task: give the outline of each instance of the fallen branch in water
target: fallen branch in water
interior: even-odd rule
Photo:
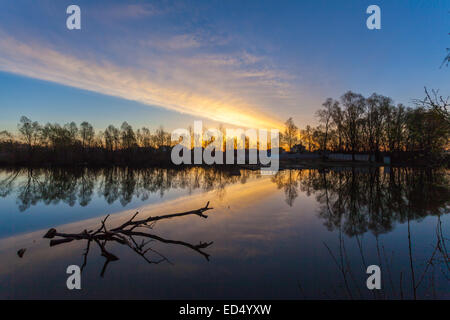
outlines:
[[[200,242],[197,246],[187,242],[168,239],[149,233],[143,231],[135,230],[141,228],[152,229],[155,223],[160,220],[190,215],[197,215],[203,218],[209,217],[203,213],[214,208],[209,208],[209,201],[205,207],[196,210],[159,216],[149,217],[144,219],[133,221],[138,214],[137,212],[126,222],[119,226],[111,229],[107,228],[105,223],[109,216],[108,214],[101,222],[101,226],[96,230],[84,231],[77,234],[59,233],[56,229],[52,228],[48,230],[44,237],[50,239],[50,246],[54,246],[76,240],[87,240],[87,245],[83,257],[82,269],[86,266],[91,242],[95,242],[101,251],[101,255],[105,257],[106,261],[102,270],[101,276],[103,276],[109,262],[119,260],[117,256],[107,251],[106,246],[107,242],[115,242],[129,247],[149,263],[157,264],[163,261],[171,262],[165,256],[153,249],[147,246],[151,241],[158,241],[167,244],[172,244],[184,246],[197,252],[205,257],[209,262],[209,255],[201,250],[210,246],[213,242],[206,243]],[[145,255],[149,251],[158,255],[161,258],[157,260],[151,260]],[[143,238],[142,242],[138,244],[137,237]],[[58,236],[60,239],[53,239]],[[145,241],[145,238],[150,240]]]

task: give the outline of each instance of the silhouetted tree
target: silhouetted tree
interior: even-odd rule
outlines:
[[[341,97],[341,102],[344,108],[344,113],[343,111],[345,125],[344,130],[349,148],[352,153],[354,160],[354,155],[358,150],[359,145],[360,141],[360,136],[361,128],[363,123],[362,116],[364,112],[364,108],[365,100],[363,96],[349,91]]]
[[[18,129],[25,143],[28,145],[29,149],[30,149],[37,143],[39,135],[41,128],[38,122],[33,122],[28,118],[24,116],[22,116],[20,120],[20,124],[18,125]]]
[[[136,138],[135,134],[131,125],[129,125],[126,121],[122,123],[121,128],[121,134],[122,148],[126,149],[130,149],[136,145]]]
[[[80,124],[80,129],[79,133],[81,141],[82,147],[83,149],[87,147],[90,147],[95,135],[95,132],[92,125],[85,121]]]
[[[154,135],[154,142],[155,148],[161,148],[161,147],[169,145],[170,137],[168,133],[164,131],[164,129],[161,125],[156,131]]]
[[[321,144],[324,151],[326,151],[327,147],[329,129],[330,127],[330,123],[332,119],[333,111],[334,110],[339,107],[339,102],[334,100],[330,98],[329,98],[322,104],[323,108],[324,109],[317,110],[316,115],[321,123],[324,125],[324,132],[323,141]]]
[[[105,145],[106,149],[110,151],[116,150],[119,148],[120,142],[120,133],[119,129],[118,129],[112,125],[109,125],[105,131],[104,133]]]
[[[285,129],[283,134],[282,135],[283,142],[287,145],[290,150],[298,141],[298,128],[294,123],[294,122],[291,116],[285,123]]]

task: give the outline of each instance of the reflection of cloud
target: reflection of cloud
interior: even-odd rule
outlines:
[[[118,226],[129,220],[138,210],[140,219],[146,218],[150,216],[154,216],[186,211],[190,209],[195,209],[204,207],[207,201],[211,201],[211,207],[215,208],[205,214],[209,216],[207,220],[194,216],[188,216],[158,221],[154,232],[168,238],[178,239],[182,233],[184,240],[191,241],[194,234],[198,236],[198,231],[202,226],[207,228],[201,235],[202,242],[212,240],[218,236],[217,229],[223,230],[221,236],[226,238],[226,231],[219,227],[226,221],[233,218],[228,207],[231,203],[233,210],[246,210],[255,203],[251,199],[265,199],[274,192],[274,187],[269,181],[268,176],[248,181],[244,184],[235,184],[227,187],[225,200],[219,200],[215,198],[214,191],[183,196],[136,208],[113,213],[108,219],[107,227]],[[57,257],[78,254],[84,248],[84,244],[75,242],[67,246],[56,246],[49,250],[48,240],[41,237],[47,232],[48,228],[46,229],[15,235],[11,237],[0,239],[0,255],[12,256],[7,263],[0,264],[0,275],[16,271],[16,264],[25,261],[17,258],[17,250],[21,248],[31,248],[27,252],[25,257],[28,265],[36,265],[45,263]],[[91,218],[54,227],[61,233],[78,233],[83,230],[97,229],[103,216]],[[245,240],[245,234],[233,236],[237,240],[241,235]],[[273,228],[273,226],[264,225],[264,228]],[[212,231],[208,230],[210,226],[214,227]]]
[[[162,56],[151,56],[136,60],[138,65],[132,67],[123,67],[106,60],[99,61],[83,59],[34,43],[25,43],[3,35],[0,39],[0,70],[40,79],[136,101],[146,104],[159,106],[172,110],[235,125],[249,127],[280,128],[281,122],[272,117],[262,114],[260,102],[274,98],[283,99],[287,88],[281,77],[276,71],[263,68],[250,68],[251,63],[255,63],[259,58],[245,53],[240,56],[231,56],[216,54],[208,54],[178,57],[173,55]],[[197,45],[194,38],[183,37],[182,47]]]

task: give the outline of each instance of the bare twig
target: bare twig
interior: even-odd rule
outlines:
[[[106,249],[107,242],[115,242],[127,246],[139,255],[146,261],[151,264],[157,264],[165,261],[171,263],[167,257],[147,245],[150,243],[156,241],[167,244],[181,245],[199,253],[209,261],[210,255],[202,250],[210,246],[214,242],[201,242],[196,245],[182,241],[168,239],[149,233],[137,230],[138,228],[152,229],[156,221],[190,215],[195,215],[204,218],[208,216],[203,213],[214,208],[209,208],[209,201],[205,207],[195,210],[184,212],[152,217],[140,220],[133,221],[139,213],[137,212],[127,221],[118,227],[107,229],[106,222],[110,215],[107,215],[101,222],[101,226],[96,230],[84,231],[78,234],[62,233],[53,228],[49,229],[43,238],[53,239],[50,242],[50,246],[54,246],[76,240],[87,240],[87,246],[83,255],[83,262],[81,270],[86,266],[91,242],[95,242],[100,249],[102,256],[106,258],[101,274],[102,277],[106,270],[107,266],[110,262],[119,260],[120,259]],[[145,255],[149,252],[153,252],[161,258],[157,260],[151,260]],[[144,238],[139,244],[136,240],[136,237]],[[53,238],[58,237],[58,239]]]

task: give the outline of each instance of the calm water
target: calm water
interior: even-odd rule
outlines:
[[[450,298],[449,240],[450,172],[443,170],[343,168],[326,170],[284,170],[273,176],[260,176],[258,172],[241,170],[240,174],[194,168],[185,170],[150,169],[142,170],[109,169],[68,171],[64,170],[0,170],[0,298],[142,298],[147,299],[178,298],[223,298],[352,299]],[[86,260],[84,261],[88,240],[78,240],[49,247],[50,239],[42,238],[49,228],[56,228],[58,232],[75,233],[98,229],[107,213],[106,228],[111,229],[128,221],[135,212],[140,212],[136,219],[202,208],[208,201],[214,209],[207,212],[207,219],[194,215],[161,220],[147,228],[138,229],[153,236],[148,243],[137,237],[134,248],[114,241],[91,242]],[[82,266],[82,291],[66,289],[66,267],[73,264]],[[366,267],[373,264],[380,265],[382,273],[382,289],[375,292],[366,288]],[[101,248],[119,259],[109,262]],[[16,252],[22,248],[27,249],[21,259]]]

